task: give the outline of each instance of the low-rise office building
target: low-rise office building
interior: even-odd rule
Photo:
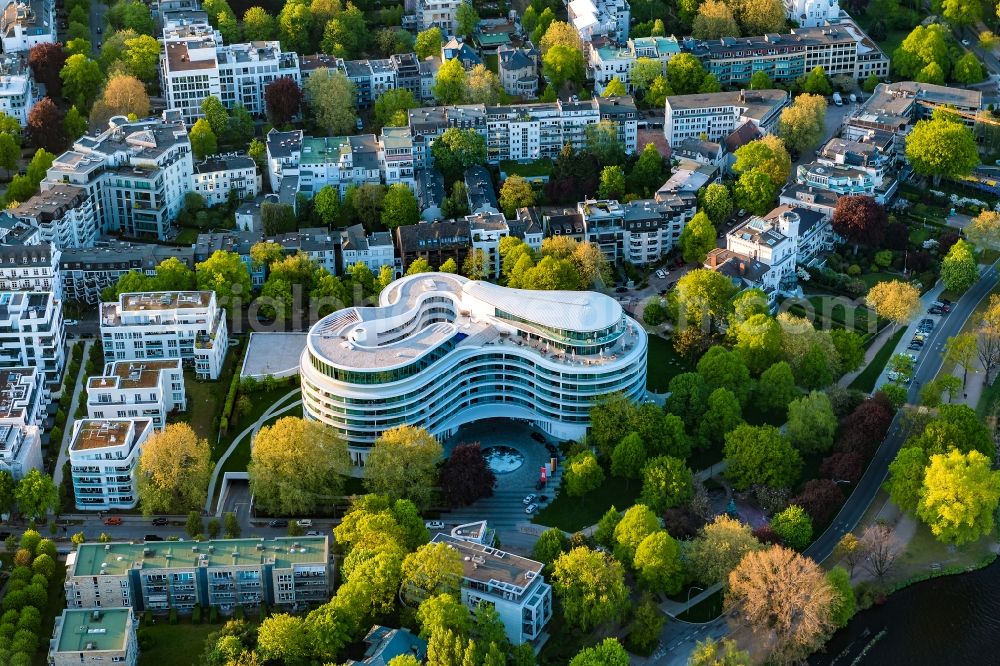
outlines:
[[[139,645],[136,632],[137,620],[131,608],[67,608],[55,621],[52,638],[49,643],[48,666],[105,666],[110,663],[132,666],[138,666]]]
[[[304,415],[328,425],[347,442],[354,462],[362,465],[373,443],[383,431],[403,424],[424,427],[434,436],[446,437],[464,423],[498,416],[529,420],[556,438],[573,439],[583,435],[589,424],[589,410],[599,396],[618,391],[635,400],[645,394],[646,335],[641,326],[626,315],[617,301],[601,293],[510,289],[452,274],[426,273],[402,277],[381,292],[377,308],[343,308],[313,325],[300,361]]]
[[[164,430],[169,412],[186,410],[186,399],[183,377],[182,363],[180,359],[124,361],[108,364],[102,375],[90,377],[86,392],[88,417],[92,419],[130,418],[149,417],[155,430]]]
[[[261,178],[254,160],[247,155],[234,153],[211,156],[194,165],[194,171],[191,176],[192,183],[191,190],[201,195],[209,207],[228,203],[231,191],[240,200],[257,197],[261,189]]]
[[[208,291],[192,292],[146,292],[121,294],[118,301],[102,303],[100,307],[100,325],[106,364],[118,361],[139,361],[177,358],[193,363],[197,376],[207,379],[218,379],[228,346],[228,334],[225,310],[217,305],[215,292]]]
[[[332,574],[328,538],[308,537],[225,539],[198,542],[96,543],[83,544],[67,558],[66,598],[69,608],[89,608],[99,602],[102,608],[129,607],[138,612],[147,611],[160,612],[175,609],[181,613],[188,613],[197,605],[217,608],[226,614],[238,607],[255,610],[262,604],[294,609],[322,603],[329,599]]]
[[[842,134],[843,138],[850,140],[881,140],[882,136],[893,136],[892,151],[897,159],[904,160],[905,136],[916,122],[930,117],[937,108],[947,108],[958,115],[970,130],[974,128],[978,114],[985,109],[982,91],[908,81],[879,84],[868,98],[845,120]]]
[[[143,446],[153,432],[152,420],[147,417],[118,419],[81,419],[74,422],[69,448],[69,458],[76,509],[81,510],[107,510],[136,508],[138,501],[137,480],[139,461]]]
[[[785,90],[774,90],[739,91],[668,96],[665,105],[664,134],[671,146],[678,145],[688,139],[700,139],[704,137],[709,141],[721,141],[746,122],[750,122],[764,134],[772,133],[780,117],[781,112],[789,103],[789,95]]]
[[[0,292],[0,368],[15,368],[32,367],[42,372],[47,383],[59,382],[65,360],[65,335],[62,311],[62,302],[56,299],[53,292],[7,292]]]

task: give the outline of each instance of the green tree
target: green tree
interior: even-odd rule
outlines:
[[[726,514],[722,514],[705,526],[691,543],[685,554],[689,570],[696,581],[705,586],[717,583],[727,584],[730,572],[737,566],[747,553],[762,549],[763,545],[754,537],[750,526]]]
[[[415,98],[412,92],[404,88],[394,88],[383,92],[374,102],[374,117],[376,128],[380,128],[388,126],[405,126],[408,122],[406,111],[421,106]]]
[[[631,566],[636,551],[640,543],[650,534],[660,529],[659,518],[650,508],[643,504],[637,504],[626,510],[614,531],[615,545],[614,550],[615,558],[624,564]]]
[[[206,119],[202,118],[197,120],[190,131],[189,137],[191,142],[192,152],[197,159],[203,159],[208,156],[216,154],[218,150],[217,138],[210,125]]]
[[[569,662],[569,666],[629,666],[629,655],[616,638],[607,638],[594,647],[584,648]]]
[[[750,80],[750,88],[753,90],[762,90],[774,88],[774,83],[768,74],[762,70],[757,70],[752,76]]]
[[[835,627],[841,628],[846,626],[857,610],[855,594],[850,582],[850,574],[844,569],[838,566],[830,570],[826,576],[827,581],[836,594],[836,601],[832,614],[832,620]]]
[[[704,82],[707,73],[699,60],[693,55],[689,53],[681,53],[671,58],[667,65],[667,77],[674,94],[681,95],[697,93]]]
[[[191,427],[184,423],[175,423],[150,436],[143,447],[137,474],[139,502],[145,515],[156,513],[180,513],[204,505],[212,465],[210,448],[206,439],[198,439]]]
[[[892,54],[892,67],[895,74],[907,78],[916,78],[920,71],[930,64],[935,62],[943,71],[950,67],[950,30],[937,23],[926,25],[917,25]]]
[[[274,660],[289,664],[304,664],[311,653],[311,647],[303,618],[283,613],[269,616],[262,621],[257,632],[257,651],[262,659],[269,660]]]
[[[465,95],[465,85],[466,73],[459,59],[452,59],[443,63],[437,73],[433,89],[434,98],[441,104],[445,105],[461,103]]]
[[[825,347],[818,344],[813,344],[801,359],[795,373],[798,384],[807,389],[818,389],[828,387],[833,382],[833,368],[830,364],[835,361],[829,356]]]
[[[435,26],[421,32],[417,34],[414,48],[417,55],[421,60],[431,57],[440,57],[441,53],[441,47],[444,41],[441,29]]]
[[[480,19],[478,13],[471,2],[461,2],[458,7],[455,15],[456,31],[458,35],[468,36],[473,34]]]
[[[623,96],[627,94],[627,89],[620,79],[615,75],[605,86],[601,96],[606,98],[610,97]]]
[[[682,460],[671,456],[661,456],[651,459],[643,468],[643,486],[641,496],[641,501],[650,507],[659,511],[683,505],[690,500],[694,492],[694,480],[693,473]]]
[[[734,154],[736,158],[733,168],[734,172],[741,173],[755,170],[767,175],[776,186],[780,186],[788,179],[791,172],[791,159],[783,141],[773,135],[769,135],[762,138],[748,143],[738,148]]]
[[[59,75],[63,83],[64,95],[79,109],[89,109],[91,105],[98,95],[105,80],[98,64],[84,55],[75,54],[68,57]]]
[[[478,64],[466,73],[464,85],[464,102],[470,104],[496,105],[506,99],[506,94],[497,74],[490,70],[484,64]]]
[[[530,183],[522,177],[516,174],[512,174],[505,179],[501,187],[498,202],[505,216],[509,219],[516,219],[518,208],[534,206],[535,201],[534,192]]]
[[[569,549],[569,540],[560,528],[550,528],[542,533],[533,547],[532,554],[533,558],[546,564],[550,564],[562,554]]]
[[[391,230],[401,226],[416,224],[420,218],[420,210],[418,201],[408,185],[401,183],[396,183],[389,186],[383,201],[383,209],[381,219],[383,224]]]
[[[85,133],[87,128],[87,122],[74,104],[67,112],[63,120],[63,126],[66,135],[70,141],[74,141]]]
[[[791,402],[788,407],[788,415],[787,434],[798,449],[804,453],[826,453],[832,445],[838,425],[829,397],[824,393],[814,391],[809,394]]]
[[[665,180],[664,160],[659,151],[654,144],[650,143],[645,146],[628,177],[628,189],[632,192],[645,196],[652,196]]]
[[[778,184],[774,183],[768,175],[755,169],[741,173],[734,187],[734,198],[738,206],[758,215],[762,215],[769,210],[777,194]]]
[[[313,201],[314,205],[314,210],[324,224],[332,226],[339,217],[341,207],[341,203],[339,189],[329,185],[324,185],[316,194]]]
[[[622,514],[612,505],[597,523],[593,537],[596,543],[609,549],[613,548],[615,543],[614,532],[618,524],[621,520]]]
[[[312,14],[308,5],[303,0],[293,0],[284,4],[278,16],[278,38],[285,49],[300,53],[306,53],[315,52],[315,48],[311,48],[311,40],[310,33],[313,28]]]
[[[233,307],[234,303],[238,304],[238,299],[250,299],[252,287],[251,279],[247,266],[237,253],[219,250],[215,252],[206,260],[197,264],[195,268],[197,286],[198,290],[209,290],[215,292],[220,307]]]
[[[582,496],[600,487],[605,477],[604,472],[593,453],[589,451],[584,451],[568,459],[565,466],[564,481],[568,495],[573,496]]]
[[[631,479],[639,478],[642,474],[647,455],[646,446],[640,437],[638,433],[632,432],[621,440],[614,449],[611,458],[611,472],[614,476],[626,479],[626,483]]]
[[[472,618],[467,608],[452,594],[440,594],[428,598],[421,602],[417,611],[417,620],[420,626],[420,636],[425,639],[448,628],[462,636],[466,636],[471,632]]]
[[[698,362],[697,369],[698,374],[704,378],[706,386],[711,390],[718,388],[728,388],[739,400],[741,405],[746,404],[749,398],[752,388],[749,371],[740,352],[727,350],[719,344],[709,349]]]
[[[21,513],[33,521],[45,516],[50,511],[57,511],[59,507],[59,492],[50,476],[33,468],[19,481],[14,492],[14,498]]]
[[[629,74],[629,79],[634,88],[641,94],[648,90],[657,77],[661,76],[663,72],[663,67],[660,61],[652,58],[645,57],[641,57],[636,59]]]
[[[679,242],[685,262],[699,264],[703,263],[709,251],[715,248],[717,239],[715,229],[707,214],[703,211],[699,211],[685,226],[681,234]]]
[[[584,631],[588,631],[603,623],[621,619],[628,606],[628,591],[625,585],[622,565],[612,557],[584,547],[577,547],[559,557],[553,564],[553,588],[562,603],[564,617],[567,623]]]
[[[956,61],[953,68],[952,76],[955,81],[962,84],[967,85],[978,83],[986,78],[986,72],[982,64],[975,54],[969,52]]]
[[[243,16],[243,28],[244,38],[249,41],[269,41],[275,39],[277,32],[277,23],[274,17],[261,7],[255,6],[247,9]]]
[[[689,431],[696,431],[696,427],[708,407],[707,402],[710,391],[701,375],[694,373],[681,373],[673,378],[668,385],[669,393],[665,403],[666,411],[679,417],[684,423]]]
[[[465,170],[471,166],[485,164],[487,156],[485,139],[473,129],[448,128],[432,145],[431,150],[435,168],[439,170],[445,178],[445,182],[454,182],[460,180]]]
[[[954,449],[946,453],[931,456],[924,478],[924,483],[916,515],[929,526],[933,534],[942,542],[958,545],[974,541],[993,531],[1000,494],[1000,472],[991,469],[990,460],[978,451],[962,452]]]
[[[15,499],[15,491],[17,484],[10,472],[6,470],[0,470],[0,513],[10,513],[14,505]]]
[[[459,595],[462,578],[462,560],[458,550],[445,543],[429,543],[421,546],[413,553],[407,554],[402,564],[402,588],[404,596],[411,600],[419,601],[442,594]]]
[[[687,666],[749,666],[753,663],[749,653],[738,648],[736,641],[729,639],[718,641],[712,637],[697,642],[695,649],[689,658]]]
[[[585,64],[581,50],[557,44],[544,54],[542,60],[544,75],[554,88],[559,89],[567,82],[581,84],[585,77]]]
[[[767,314],[762,313],[753,315],[742,321],[731,324],[730,332],[736,339],[734,350],[738,350],[752,374],[759,374],[772,366],[780,358],[782,351],[782,342],[781,327],[779,323]]]
[[[825,97],[831,95],[833,91],[830,81],[823,67],[817,66],[810,71],[806,76],[802,84],[802,89],[804,92]]]
[[[825,136],[825,120],[827,105],[825,97],[813,94],[803,94],[796,97],[792,105],[784,109],[779,120],[777,131],[778,135],[788,149],[802,153],[816,149]]]
[[[802,550],[811,543],[813,526],[810,516],[800,507],[793,504],[772,517],[770,525],[786,545],[796,550]]]
[[[608,165],[614,165],[623,163],[625,156],[624,149],[619,134],[619,127],[616,122],[606,120],[598,123],[590,124],[584,128],[584,134],[586,150],[599,164]]]
[[[365,488],[371,492],[385,495],[391,498],[403,498],[411,500],[419,507],[429,504],[437,478],[437,465],[443,454],[441,444],[423,429],[411,426],[401,426],[384,432],[376,441],[366,461],[366,471]]]
[[[321,69],[309,76],[304,87],[317,124],[331,135],[345,135],[355,131],[357,118],[355,105],[357,97],[354,84],[343,72]]]
[[[721,323],[725,317],[729,301],[736,292],[736,288],[728,277],[718,272],[706,269],[698,268],[687,273],[677,281],[673,296],[678,312],[678,320],[694,325],[701,325],[705,323]]]
[[[720,224],[729,218],[732,212],[733,204],[728,188],[724,184],[718,183],[712,183],[705,188],[702,197],[702,209],[708,216],[711,222],[715,225]]]
[[[798,452],[780,432],[772,426],[752,426],[744,424],[726,434],[724,452],[728,465],[726,475],[736,489],[743,490],[754,484],[762,484],[774,487],[792,487],[799,477],[802,461]]]
[[[708,408],[702,417],[699,429],[699,437],[703,448],[712,448],[721,445],[726,434],[734,429],[743,422],[742,409],[739,401],[735,394],[727,388],[720,387],[713,390],[708,398]]]
[[[212,131],[216,136],[220,136],[227,131],[229,120],[229,115],[222,103],[216,96],[210,95],[203,100],[200,107],[202,112]]]
[[[953,292],[962,293],[966,291],[975,283],[979,276],[978,267],[971,245],[962,239],[958,239],[953,245],[941,263],[941,277],[946,289]]]
[[[613,165],[604,167],[601,172],[598,194],[599,199],[620,199],[625,193],[626,184],[624,170],[619,166]]]
[[[906,146],[906,157],[917,174],[932,178],[936,185],[942,177],[952,178],[968,174],[979,162],[978,152],[973,134],[964,124],[943,116],[919,121],[907,137]]]

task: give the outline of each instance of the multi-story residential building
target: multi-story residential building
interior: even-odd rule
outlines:
[[[489,544],[456,536],[455,532],[461,533],[459,527],[451,534],[437,533],[432,540],[433,543],[444,543],[459,553],[463,566],[463,571],[460,595],[462,603],[474,613],[480,604],[487,604],[496,610],[511,643],[517,645],[537,639],[552,616],[552,590],[542,574],[543,564],[493,547]]]
[[[5,244],[0,246],[0,291],[53,291],[57,300],[63,300],[63,291],[59,271],[61,252],[49,242],[31,245]]]
[[[0,58],[0,111],[18,120],[22,127],[27,126],[28,113],[33,106],[37,95],[31,69],[27,66],[23,54],[5,53]]]
[[[124,361],[109,364],[104,370],[103,375],[91,377],[88,382],[86,394],[88,417],[97,420],[116,418],[120,419],[141,417],[151,419],[153,428],[159,431],[165,428],[168,414],[174,411],[185,411],[186,402],[181,359],[162,360]]]
[[[667,96],[665,105],[664,134],[671,146],[678,145],[686,139],[706,139],[710,141],[720,141],[748,121],[764,133],[771,133],[776,126],[782,110],[789,104],[789,95],[785,90],[772,90],[740,91]]]
[[[82,419],[75,421],[69,447],[69,454],[76,509],[81,510],[133,509],[138,504],[137,471],[143,446],[153,431],[152,420],[147,417],[114,419]]]
[[[473,165],[464,172],[464,180],[467,192],[467,200],[469,211],[474,214],[485,213],[499,213],[499,206],[494,189],[491,175],[485,167],[478,165]]]
[[[326,270],[332,275],[338,275],[341,271],[337,264],[339,256],[337,245],[339,238],[323,227],[316,228],[304,228],[296,232],[281,234],[267,239],[281,246],[286,254],[304,254],[318,266]]]
[[[659,261],[676,244],[685,225],[696,212],[697,204],[695,195],[662,191],[654,199],[633,201],[623,205],[613,200],[588,200],[578,203],[575,216],[553,216],[557,223],[548,225],[551,235],[570,235],[578,240],[591,242],[600,248],[611,263],[625,261],[637,265],[645,265]]]
[[[411,263],[419,258],[428,261],[433,267],[439,267],[449,259],[453,259],[461,267],[470,248],[471,233],[467,220],[446,220],[398,227],[395,231],[395,241],[403,271],[407,270]]]
[[[266,150],[269,184],[273,193],[279,191],[282,178],[286,176],[297,176],[299,162],[302,152],[303,134],[302,130],[294,130],[287,132],[280,132],[272,128],[266,136]]]
[[[193,22],[166,26],[163,33],[164,49],[160,57],[160,78],[168,108],[180,110],[184,122],[190,125],[203,116],[200,103],[210,95],[216,96],[227,109],[241,103],[250,113],[260,116],[266,111],[264,92],[268,84],[279,78],[288,77],[299,83],[301,79],[298,55],[291,52],[282,52],[279,41],[269,41],[224,45],[218,32],[199,18]]]
[[[818,152],[816,163],[829,166],[846,166],[864,171],[872,177],[877,187],[891,178],[894,156],[891,151],[891,137],[882,135],[890,141],[879,141],[874,131],[856,140],[841,138],[831,138]]]
[[[59,382],[64,364],[65,335],[62,312],[62,302],[57,299],[53,292],[7,292],[0,292],[0,368],[12,368],[33,367],[44,373],[44,381],[51,383]]]
[[[179,358],[187,362],[192,362],[199,378],[218,379],[228,346],[228,334],[225,310],[217,305],[215,291],[196,292],[149,292],[120,294],[118,301],[102,303],[100,307],[101,334],[106,362]]]
[[[838,0],[784,0],[787,19],[795,22],[801,27],[819,27],[839,23],[841,14]]]
[[[416,188],[414,168],[413,143],[409,128],[405,127],[384,127],[378,138],[378,152],[379,166],[384,184],[389,185],[401,183],[408,185],[412,189]]]
[[[930,117],[937,108],[948,108],[957,114],[970,129],[974,128],[977,116],[984,108],[982,91],[908,81],[879,84],[868,98],[845,120],[842,134],[845,139],[860,140],[881,134],[891,135],[896,138],[893,149],[899,160],[903,158],[905,135],[916,122]]]
[[[425,273],[402,277],[381,292],[377,308],[347,308],[327,316],[312,327],[300,363],[304,415],[328,425],[347,442],[355,464],[362,464],[376,438],[385,430],[404,424],[424,427],[435,436],[447,436],[464,423],[497,416],[529,420],[556,438],[571,439],[584,435],[589,423],[589,410],[599,396],[618,391],[635,400],[645,394],[647,336],[640,325],[626,315],[617,301],[601,293],[510,289],[452,274]]]
[[[254,160],[245,154],[232,153],[212,156],[194,165],[194,170],[191,176],[192,183],[191,190],[201,195],[209,207],[228,203],[230,192],[234,192],[239,200],[256,197],[261,191],[261,178]]]
[[[671,146],[671,155],[675,155],[680,158],[715,167],[722,167],[725,156],[725,151],[721,143],[693,138],[683,139],[677,146]]]
[[[604,36],[623,44],[628,38],[629,34],[631,13],[629,4],[627,0],[568,0],[566,4],[569,23],[576,29],[582,43],[586,43],[600,36]]]
[[[537,97],[538,91],[538,63],[540,59],[540,54],[528,41],[521,47],[501,46],[498,50],[498,70],[502,86],[509,95],[526,99],[531,99]]]
[[[423,168],[416,171],[416,192],[421,212],[421,220],[427,222],[440,219],[443,215],[442,207],[446,197],[445,183],[442,175],[437,169]]]
[[[198,605],[217,608],[225,614],[240,606],[252,610],[263,604],[295,609],[328,601],[332,575],[328,540],[326,536],[312,537],[294,537],[225,539],[188,543],[164,541],[141,543],[85,543],[67,558],[66,599],[69,608],[89,608],[99,601],[102,608],[132,608],[137,611],[165,611],[174,609],[184,614]]]
[[[395,85],[396,87],[408,90],[413,94],[415,99],[419,100],[423,99],[422,94],[422,76],[420,66],[420,62],[415,53],[392,54],[389,59],[392,67],[395,72]]]
[[[55,0],[8,0],[0,17],[0,39],[5,53],[10,53],[27,51],[39,44],[56,42]]]
[[[0,370],[0,423],[24,426],[42,426],[46,414],[45,410],[50,401],[50,394],[43,375],[33,367],[8,367]]]
[[[754,73],[763,70],[773,81],[790,81],[821,66],[829,76],[844,75],[861,82],[873,74],[882,79],[889,74],[889,59],[869,37],[853,21],[845,20],[836,25],[792,29],[790,33],[743,37],[725,37],[714,40],[685,39],[684,48],[701,60],[706,69],[716,77],[722,86],[733,86],[748,82]]]
[[[72,185],[56,183],[46,185],[42,191],[8,211],[14,217],[39,229],[39,241],[50,243],[61,249],[74,248],[84,248],[93,246],[100,234],[101,221],[98,214],[99,209],[94,198],[87,194],[86,189]]]
[[[545,235],[545,222],[538,208],[533,207],[524,207],[517,210],[516,220],[508,220],[508,226],[510,234],[522,240],[535,251],[539,251]]]
[[[791,183],[784,188],[779,197],[779,204],[816,212],[828,220],[832,218],[839,196],[831,191],[797,183]]]
[[[6,471],[17,482],[33,469],[45,472],[42,457],[40,431],[38,426],[33,425],[29,426],[0,423],[0,471]]]
[[[808,186],[816,190],[827,190],[839,196],[850,195],[866,195],[874,197],[877,202],[884,205],[896,194],[897,182],[892,178],[883,178],[880,183],[868,170],[848,166],[817,162],[798,165],[796,173],[797,184]]]
[[[407,110],[408,122],[412,137],[415,168],[432,168],[433,160],[430,149],[433,141],[451,127],[462,129],[473,129],[483,136],[487,137],[486,110],[485,105],[463,105],[446,107],[424,107]]]
[[[665,75],[669,59],[680,52],[680,45],[675,37],[647,37],[631,39],[624,45],[606,41],[590,42],[586,44],[589,73],[594,82],[596,92],[603,94],[605,88],[612,78],[616,78],[624,84],[628,90],[632,91],[634,87],[631,80],[631,71],[637,59],[642,58],[654,59],[660,62],[662,71]]]
[[[340,231],[340,264],[344,270],[358,263],[366,265],[376,276],[380,273],[382,266],[388,266],[395,271],[395,253],[391,232],[374,232],[366,235],[363,225],[357,224]]]
[[[67,299],[83,302],[92,305],[100,302],[100,294],[103,289],[116,283],[121,276],[132,271],[138,271],[153,276],[157,265],[168,258],[176,258],[189,268],[194,269],[194,250],[190,247],[182,247],[114,242],[98,247],[69,249],[62,252],[60,257],[59,274],[61,278],[62,291]]]
[[[503,214],[495,212],[493,213],[478,213],[466,217],[470,227],[472,251],[482,251],[485,261],[485,274],[495,279],[499,277],[501,266],[501,259],[499,255],[499,241],[510,234],[510,229]]]
[[[109,128],[97,135],[84,135],[75,142],[72,149],[56,158],[41,185],[42,194],[58,185],[69,185],[85,190],[96,212],[98,231],[119,233],[132,237],[164,238],[171,224],[183,206],[184,195],[190,190],[193,167],[190,142],[185,126],[176,111],[165,111],[161,117],[131,122],[119,115],[109,120]],[[77,200],[75,191],[71,200]]]
[[[49,643],[48,666],[105,666],[110,663],[132,666],[138,666],[139,643],[136,632],[137,620],[131,608],[73,608],[65,609],[55,621],[52,638]]]
[[[434,86],[441,63],[439,59],[434,57],[430,57],[419,62],[420,84],[420,91],[417,99],[425,103],[430,102],[434,100]]]
[[[286,165],[280,172],[282,176],[298,175],[298,191],[311,198],[326,185],[335,186],[343,196],[349,186],[370,183],[381,184],[381,174],[379,162],[379,145],[373,134],[340,137],[303,137],[297,169]],[[272,181],[278,174],[271,174]]]
[[[446,62],[450,60],[456,59],[460,61],[464,69],[470,70],[477,65],[483,64],[483,60],[474,48],[464,41],[463,37],[456,36],[451,38],[442,45],[441,52],[441,58],[442,62]]]
[[[446,36],[454,35],[457,27],[456,19],[458,8],[465,0],[416,0],[415,11],[417,31],[423,31],[433,27],[439,27]]]
[[[834,243],[835,235],[833,231],[830,218],[816,211],[797,206],[780,205],[763,216],[763,220],[794,240],[796,261],[797,265],[810,265],[818,260],[821,253],[832,251]]]

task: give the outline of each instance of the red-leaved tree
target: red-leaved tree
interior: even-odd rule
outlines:
[[[284,125],[299,113],[303,97],[301,89],[297,83],[291,78],[286,76],[277,79],[268,84],[265,90],[265,99],[268,118],[276,126]]]
[[[844,496],[838,484],[830,479],[813,479],[805,483],[799,495],[791,503],[802,507],[810,516],[814,526],[820,526],[826,524],[844,501]]]
[[[27,130],[28,137],[33,147],[44,149],[48,152],[58,154],[65,146],[65,134],[63,126],[63,115],[50,97],[44,97],[33,106],[28,115]]]
[[[855,249],[859,245],[874,247],[880,245],[884,236],[888,218],[885,209],[870,196],[862,195],[850,195],[840,197],[835,208],[832,219],[832,224],[834,231],[855,244]]]
[[[31,48],[28,57],[28,63],[32,70],[36,82],[46,85],[46,95],[56,97],[61,96],[62,86],[62,80],[60,76],[60,71],[65,63],[66,56],[61,43],[42,43]]]
[[[496,480],[495,476],[486,463],[478,443],[470,443],[457,445],[441,468],[439,481],[444,500],[451,506],[466,506],[481,498],[492,496]]]
[[[863,475],[865,467],[865,458],[859,453],[851,451],[847,452],[837,452],[823,459],[819,471],[822,476],[835,480],[844,480],[854,483]]]
[[[841,421],[838,436],[834,447],[837,452],[856,452],[865,457],[869,456],[883,439],[893,418],[894,414],[891,404],[880,392],[860,404],[855,410]]]

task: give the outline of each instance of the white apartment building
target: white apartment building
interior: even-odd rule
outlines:
[[[106,364],[118,361],[137,361],[179,358],[194,365],[197,375],[205,379],[218,379],[228,346],[228,334],[225,310],[217,305],[215,292],[209,291],[191,292],[149,292],[121,294],[118,301],[102,303],[100,309],[101,332]]]
[[[141,418],[119,419],[81,419],[74,422],[73,431],[69,447],[69,457],[76,509],[81,510],[133,509],[138,505],[137,470],[143,446],[153,431],[151,418]]]
[[[281,245],[286,255],[304,254],[318,266],[324,269],[332,275],[339,274],[337,263],[339,255],[335,240],[337,234],[322,227],[315,228],[304,228],[298,231],[279,235],[266,239]],[[252,264],[249,270],[253,271]]]
[[[402,277],[380,293],[378,307],[341,309],[313,325],[300,361],[304,416],[327,424],[347,441],[354,463],[362,465],[373,442],[383,431],[401,425],[418,425],[443,438],[465,423],[495,417],[526,419],[559,439],[582,437],[589,425],[589,409],[600,396],[619,391],[636,400],[645,394],[647,334],[613,299],[601,293],[510,289],[452,274],[426,273]]]
[[[212,156],[194,165],[194,170],[191,176],[191,190],[201,195],[209,207],[228,203],[230,192],[234,192],[239,200],[256,197],[261,191],[261,178],[254,160],[245,154],[232,153]]]
[[[188,267],[194,269],[194,248],[118,242],[91,248],[76,248],[62,252],[60,260],[60,270],[62,290],[67,299],[81,301],[91,305],[99,303],[101,290],[116,283],[123,274],[133,271],[140,271],[147,275],[155,275],[156,265],[169,258],[176,258]]]
[[[657,60],[661,65],[661,71],[665,74],[669,59],[680,52],[680,45],[675,37],[648,37],[631,39],[624,45],[603,41],[586,43],[589,74],[595,84],[595,92],[602,95],[605,88],[614,77],[620,80],[630,92],[634,87],[631,80],[631,71],[637,59],[646,58]]]
[[[402,183],[415,190],[416,186],[414,167],[413,146],[412,136],[408,127],[384,127],[378,138],[378,152],[379,166],[383,181],[387,185]]]
[[[501,262],[499,254],[499,241],[510,234],[510,230],[503,213],[493,212],[495,213],[480,213],[468,216],[464,218],[469,222],[470,230],[471,246],[473,251],[482,251],[486,261],[486,271],[494,280],[500,276]]]
[[[57,300],[62,300],[62,283],[59,272],[61,253],[58,248],[48,243],[33,245],[0,245],[0,291],[53,291]]]
[[[569,23],[576,29],[582,43],[586,43],[600,36],[605,36],[620,43],[624,43],[628,39],[631,15],[629,3],[625,0],[565,0]]]
[[[0,111],[18,120],[22,127],[27,125],[28,114],[36,100],[37,94],[31,69],[26,66],[23,54],[5,53],[0,58]]]
[[[87,189],[73,185],[58,183],[46,183],[42,191],[7,212],[16,218],[39,229],[39,242],[49,243],[61,249],[92,247],[101,233],[99,213],[99,208],[94,198],[88,194]]]
[[[168,413],[186,410],[186,397],[184,388],[182,363],[180,359],[124,361],[112,363],[105,368],[103,375],[90,377],[86,393],[88,417],[97,420],[117,418],[150,418],[154,430],[161,431],[166,427]]]
[[[416,0],[415,14],[417,31],[423,31],[433,27],[439,27],[446,36],[454,35],[457,27],[456,22],[457,10],[464,0]]]
[[[817,161],[799,165],[796,171],[796,183],[818,190],[826,190],[838,196],[853,195],[865,195],[873,197],[879,204],[886,205],[896,193],[897,183],[892,177],[877,182],[875,177],[867,170],[856,167]]]
[[[190,125],[203,116],[200,106],[203,100],[210,95],[217,97],[227,109],[241,103],[251,114],[262,116],[266,110],[264,91],[269,83],[281,77],[289,77],[300,84],[301,78],[297,53],[283,52],[278,41],[259,42],[224,45],[218,32],[197,17],[192,23],[168,24],[163,33],[164,49],[160,57],[161,86],[169,108],[179,110],[185,123]]]
[[[363,225],[358,224],[345,229],[340,232],[341,244],[340,242],[341,265],[345,271],[349,267],[362,262],[377,276],[383,266],[389,266],[395,270],[395,253],[391,232],[374,232],[366,235]]]
[[[801,27],[817,27],[839,23],[841,12],[838,0],[784,0],[786,15],[789,20],[794,21]]]
[[[488,604],[496,610],[504,626],[507,637],[514,646],[534,640],[540,636],[552,615],[552,590],[542,574],[543,564],[493,547],[491,543],[484,543],[463,537],[465,526],[458,526],[450,534],[436,533],[431,543],[444,543],[459,553],[463,566],[463,574],[460,593],[462,603],[474,613],[480,604]]]
[[[338,189],[342,197],[350,186],[371,183],[377,184],[382,182],[379,159],[379,144],[374,135],[363,135],[336,137],[313,137],[305,136],[301,138],[297,164],[280,165],[280,172],[268,174],[272,182],[288,176],[297,176],[297,191],[311,198],[324,186],[329,185]]]
[[[239,606],[253,610],[264,604],[292,609],[301,609],[323,603],[329,599],[332,574],[328,538],[324,536],[224,539],[182,543],[167,541],[128,543],[85,543],[67,557],[66,600],[69,608],[89,608],[99,604],[103,608],[131,608],[137,611],[163,612],[174,609],[181,613],[191,612],[196,605],[229,613]]]
[[[59,382],[65,359],[65,336],[61,303],[52,292],[7,292],[0,292],[0,368],[15,368],[32,367],[44,373],[44,381],[51,383]]]
[[[40,43],[56,43],[55,0],[9,0],[4,7],[0,20],[0,39],[5,53],[10,53],[27,51]]]
[[[117,232],[133,237],[165,238],[171,224],[183,206],[184,195],[190,190],[193,165],[187,130],[176,111],[164,111],[162,116],[131,122],[119,115],[109,120],[109,127],[98,135],[84,135],[75,142],[72,149],[56,158],[41,185],[42,195],[60,185],[83,189],[90,200],[96,215],[98,232],[108,233]]]
[[[49,392],[42,376],[32,367],[0,369],[0,469],[9,472],[15,480],[19,480],[32,469],[43,470],[40,433],[39,429],[45,417],[45,409],[49,401]]]
[[[777,124],[782,110],[790,103],[788,92],[781,90],[771,90],[739,91],[668,96],[665,105],[664,133],[671,147],[691,138],[704,138],[710,141],[719,141],[747,122],[751,122],[764,134],[772,133]]]
[[[302,150],[303,134],[302,130],[295,130],[287,132],[280,132],[272,128],[266,136],[266,147],[267,165],[269,182],[272,192],[279,192],[282,178],[286,176],[297,176]]]
[[[105,666],[109,663],[120,664],[124,666],[138,666],[139,643],[136,632],[138,621],[131,608],[110,608],[97,607],[82,609],[65,609],[55,621],[52,638],[49,643],[48,666]]]
[[[0,423],[0,471],[7,471],[17,482],[33,469],[44,470],[39,426],[14,425],[7,423]]]

